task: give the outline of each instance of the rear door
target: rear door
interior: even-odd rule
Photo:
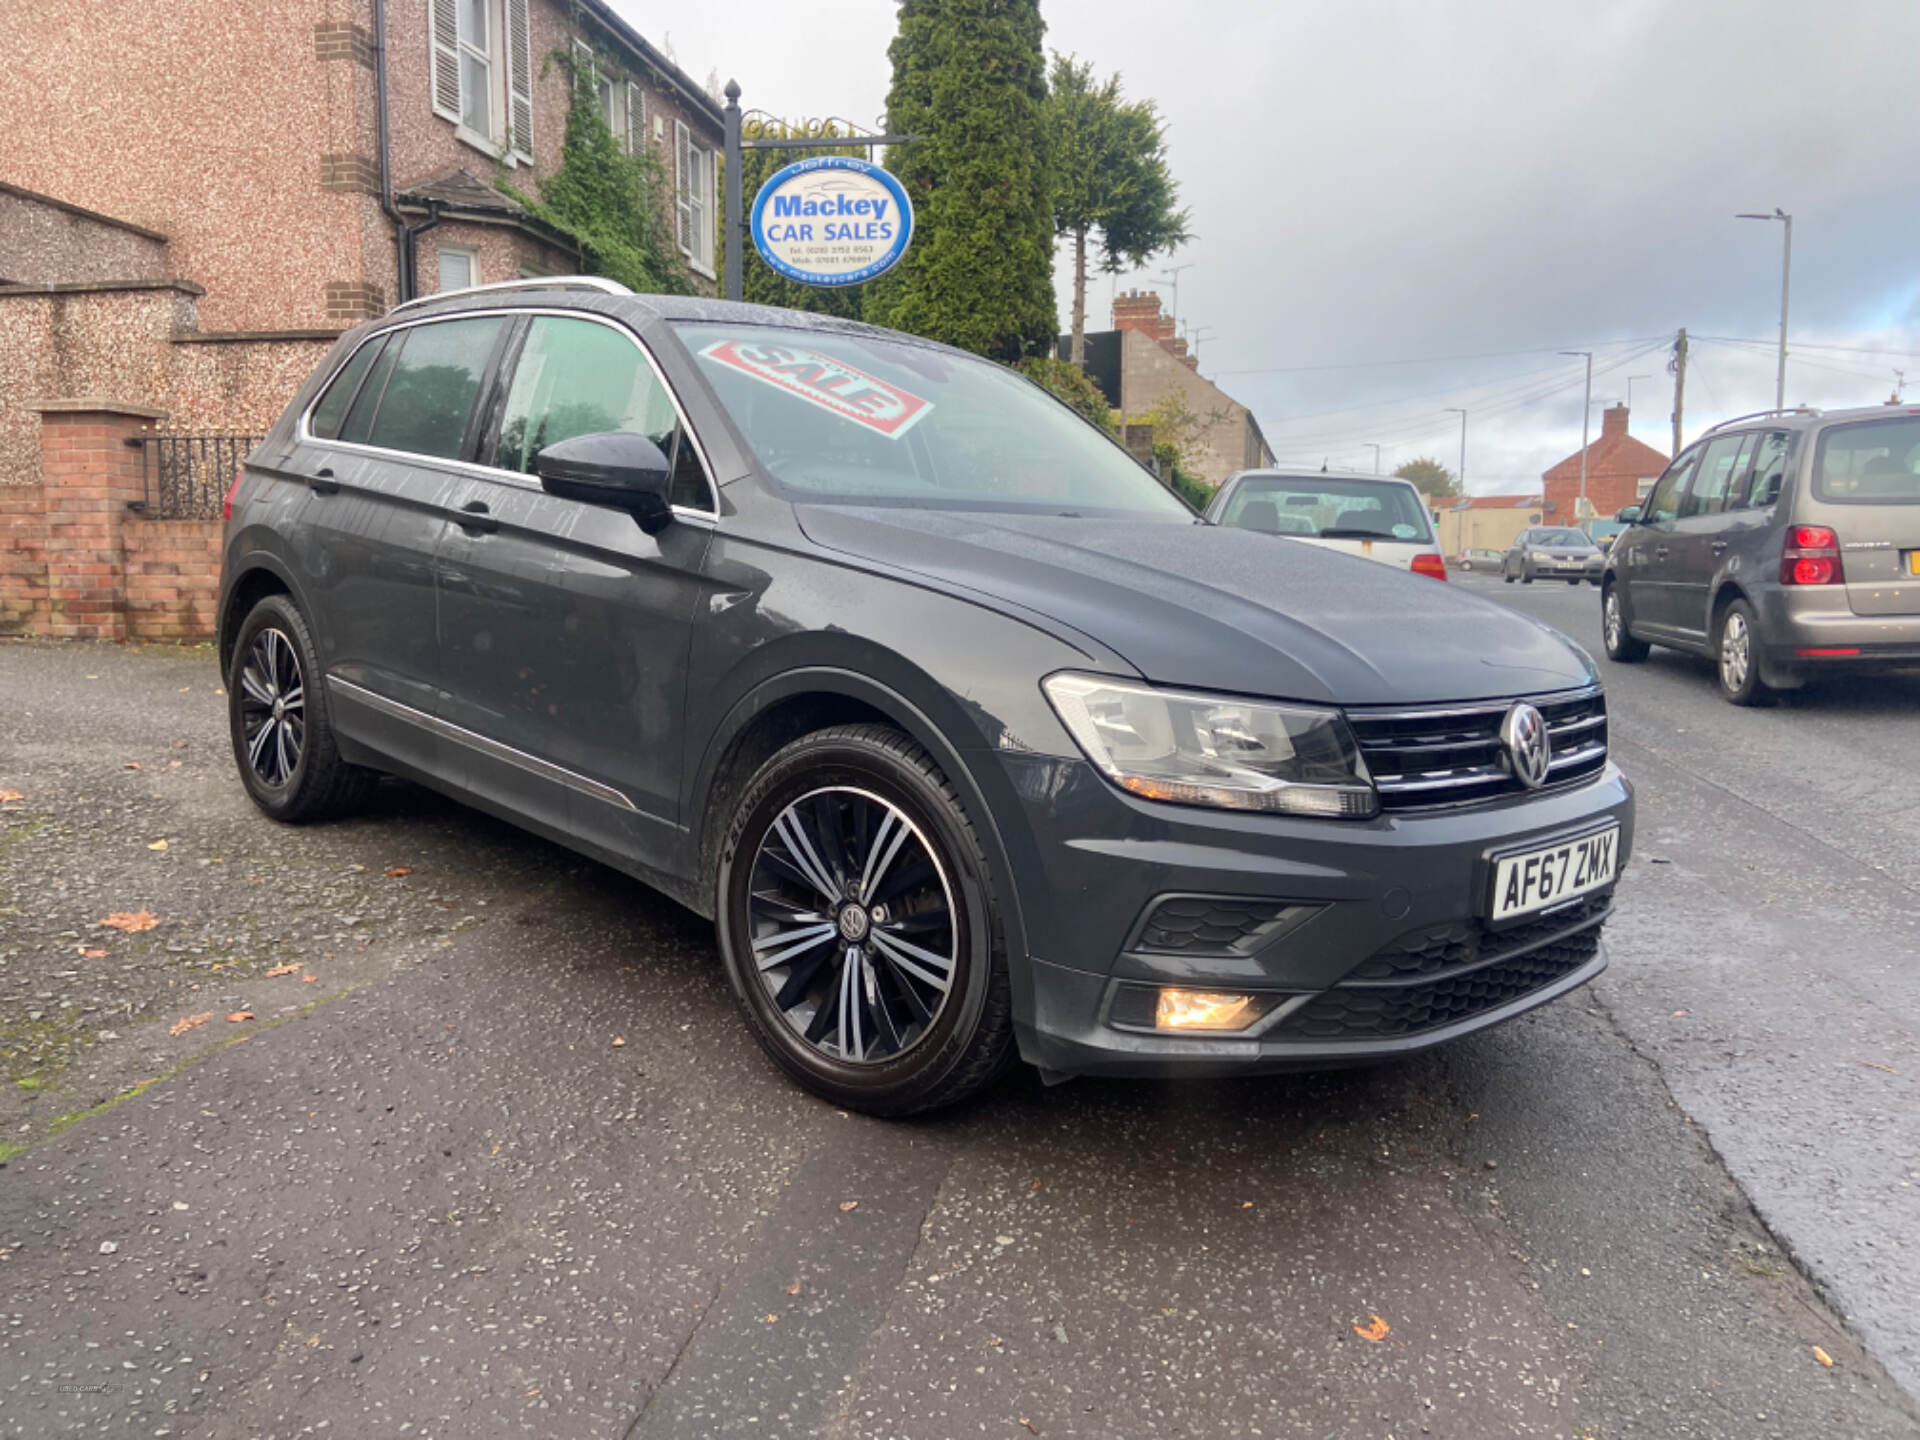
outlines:
[[[374,746],[399,763],[439,774],[442,750],[427,721],[437,706],[440,672],[433,564],[447,532],[452,503],[466,481],[460,463],[470,439],[474,407],[507,322],[496,316],[417,323],[374,337],[348,361],[308,414],[293,465],[307,478],[313,494],[292,534],[295,554],[303,574],[336,722],[344,732]]]
[[[455,502],[454,531],[441,553],[438,593],[448,679],[443,716],[460,731],[465,784],[477,798],[646,864],[669,864],[675,843],[688,653],[715,504],[704,462],[664,382],[634,337],[618,325],[577,316],[535,315],[503,375],[485,449],[486,473],[469,479]],[[651,536],[627,512],[549,495],[531,472],[540,449],[572,436],[625,429],[649,435],[675,463],[674,521]]]
[[[1722,559],[1729,547],[1728,532],[1735,520],[1730,508],[1738,490],[1744,489],[1746,470],[1752,459],[1752,437],[1744,432],[1718,435],[1707,444],[1679,507],[1671,538],[1669,598],[1673,607],[1673,623],[1686,637],[1704,642],[1709,628],[1710,591]]]
[[[1849,607],[1861,616],[1920,616],[1920,411],[1909,410],[1894,417],[1834,425],[1822,431],[1816,443],[1810,486],[1812,504],[1796,508],[1795,521],[1830,526],[1839,538]]]

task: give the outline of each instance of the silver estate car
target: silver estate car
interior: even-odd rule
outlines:
[[[1734,704],[1755,705],[1824,672],[1920,663],[1920,407],[1885,406],[1831,413],[1771,411],[1718,425],[1678,456],[1655,484],[1643,506],[1625,508],[1616,518],[1630,527],[1611,548],[1601,586],[1606,653],[1616,662],[1638,662],[1654,643],[1713,657],[1722,694]]]

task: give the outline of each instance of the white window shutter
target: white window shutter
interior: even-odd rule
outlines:
[[[576,37],[571,40],[571,49],[576,63],[581,69],[590,87],[597,87],[597,67],[593,50],[585,41]]]
[[[643,95],[638,85],[628,80],[626,84],[626,148],[630,154],[641,154],[645,142],[645,125]]]
[[[456,0],[430,0],[429,9],[432,83],[432,106],[434,113],[458,123],[462,115],[458,25]]]
[[[678,242],[683,249],[691,251],[694,245],[693,209],[692,203],[693,159],[690,130],[684,122],[675,120],[675,163],[674,168]]]
[[[534,150],[531,52],[532,46],[528,0],[506,0],[506,35],[508,51],[509,114],[513,155],[527,163],[532,163]]]

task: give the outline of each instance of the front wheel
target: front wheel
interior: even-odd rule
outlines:
[[[875,724],[831,728],[791,743],[765,764],[740,800],[721,852],[716,895],[721,955],[730,984],[764,1050],[797,1082],[836,1104],[875,1115],[898,1116],[952,1104],[990,1084],[1013,1059],[1011,991],[998,911],[980,843],[956,791],[926,751],[899,732]]]
[[[1510,584],[1514,583],[1516,577],[1512,571],[1503,565],[1503,579],[1505,583]]]
[[[1761,680],[1754,631],[1754,612],[1746,600],[1733,600],[1720,615],[1715,646],[1718,680],[1722,696],[1735,705],[1758,706],[1771,703],[1775,692]]]
[[[1521,572],[1521,584],[1530,585],[1534,582],[1535,577],[1531,570],[1523,568]]]
[[[1630,632],[1624,605],[1617,587],[1607,587],[1603,593],[1603,640],[1608,657],[1618,663],[1637,663],[1646,659],[1651,647],[1645,642],[1634,638]]]

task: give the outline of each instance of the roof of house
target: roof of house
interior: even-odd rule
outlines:
[[[1627,434],[1604,433],[1586,449],[1588,473],[1605,475],[1630,474],[1638,476],[1658,475],[1668,466],[1670,457],[1663,452]],[[1582,451],[1576,451],[1543,473],[1543,480],[1565,471],[1578,474]]]
[[[604,0],[582,0],[583,7],[623,44],[629,48],[672,89],[704,118],[717,127],[724,125],[724,112],[720,103],[663,52],[644,38]]]
[[[436,215],[448,219],[512,226],[541,239],[577,252],[579,248],[577,240],[535,215],[505,193],[459,168],[439,172],[395,194],[396,208],[412,214]]]

